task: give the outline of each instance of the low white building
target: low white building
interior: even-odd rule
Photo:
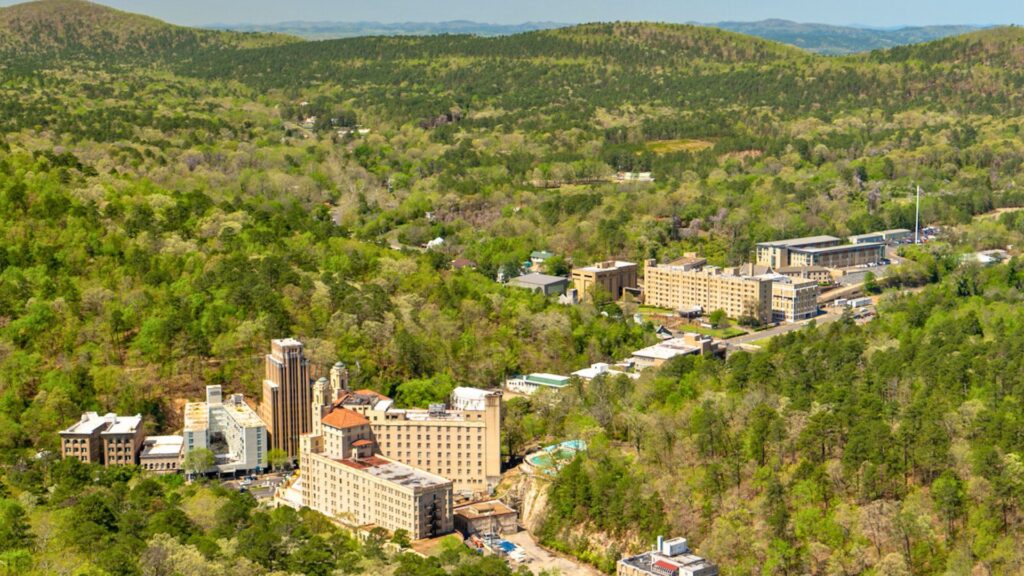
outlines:
[[[678,356],[693,354],[701,355],[718,353],[719,349],[712,337],[694,333],[686,333],[682,336],[670,339],[637,351],[633,351],[630,361],[639,369],[644,369],[650,367],[657,367]]]
[[[531,373],[533,374],[519,375],[507,379],[505,383],[506,389],[512,392],[531,395],[542,389],[549,389],[558,390],[563,388],[569,384],[570,378],[565,376],[546,373]]]
[[[192,450],[203,448],[211,449],[215,456],[215,464],[212,470],[221,473],[229,473],[254,470],[259,471],[265,468],[268,448],[266,426],[253,409],[245,403],[241,394],[232,395],[227,402],[223,401],[221,385],[206,387],[206,402],[193,402],[185,405],[184,443],[183,452],[185,456]]]
[[[614,369],[614,367],[606,363],[595,363],[589,367],[573,372],[572,375],[578,377],[583,381],[588,382],[602,375],[609,377],[614,377],[623,375],[631,379],[637,379],[640,375],[634,372],[626,372]]]

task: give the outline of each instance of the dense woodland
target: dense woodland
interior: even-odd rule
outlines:
[[[508,374],[529,371],[567,373],[593,362],[614,360],[655,339],[650,325],[633,322],[636,304],[603,301],[568,308],[493,281],[498,273],[514,274],[533,249],[556,252],[550,272],[606,258],[669,258],[697,250],[719,265],[747,261],[758,241],[816,233],[845,234],[913,225],[912,186],[923,186],[922,221],[944,228],[942,242],[911,250],[887,281],[878,319],[864,326],[846,320],[775,339],[760,352],[736,354],[727,361],[681,360],[635,381],[600,380],[562,394],[508,402],[504,434],[509,458],[546,441],[586,438],[591,449],[553,481],[539,539],[610,571],[620,553],[646,548],[656,534],[683,534],[727,574],[1017,574],[1024,570],[1019,417],[1023,264],[1018,260],[986,269],[959,266],[959,253],[1024,242],[1024,193],[1016,188],[1024,156],[1021,138],[1024,33],[1010,27],[860,56],[825,58],[754,38],[691,26],[598,24],[505,37],[367,38],[308,43],[281,36],[194,31],[73,1],[50,0],[0,10],[0,516],[0,566],[17,574],[358,573],[378,564],[397,574],[503,573],[450,549],[433,560],[419,561],[379,542],[360,544],[312,513],[267,512],[216,488],[145,479],[133,470],[100,471],[52,461],[58,431],[87,409],[145,414],[150,433],[175,431],[181,404],[213,382],[258,398],[261,361],[271,337],[301,337],[315,367],[348,362],[358,386],[381,390],[410,406],[443,399],[454,385],[495,386]],[[618,182],[616,172],[652,171],[654,183]],[[459,256],[475,260],[477,269],[450,270],[449,262]],[[443,236],[443,248],[421,252],[421,243]]]

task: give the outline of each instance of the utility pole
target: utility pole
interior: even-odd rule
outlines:
[[[919,243],[919,233],[920,227],[919,223],[920,211],[920,197],[921,189],[918,184],[916,191],[916,201],[915,224],[915,230],[914,241],[915,245]]]

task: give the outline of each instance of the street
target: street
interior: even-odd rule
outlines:
[[[789,324],[782,324],[778,326],[728,339],[724,341],[731,345],[749,344],[753,342],[777,336],[801,329],[811,322],[816,321],[818,325],[822,325],[839,320],[842,316],[841,311],[830,310],[815,318],[797,323]]]

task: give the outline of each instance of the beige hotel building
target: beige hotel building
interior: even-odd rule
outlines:
[[[379,455],[369,420],[359,412],[343,407],[335,407],[317,421],[317,433],[303,435],[300,440],[301,491],[304,505],[352,526],[376,525],[392,532],[403,529],[408,531],[412,539],[432,538],[453,531],[453,508],[452,483],[447,479]]]
[[[659,264],[654,260],[646,260],[644,274],[644,297],[646,305],[677,310],[700,309],[705,315],[721,308],[731,318],[754,316],[764,324],[772,320],[772,280],[764,277],[751,277],[728,274],[715,267],[696,268],[688,265]]]
[[[434,405],[426,409],[397,409],[390,398],[370,390],[346,391],[332,371],[331,382],[321,378],[314,386],[314,434],[319,433],[322,424],[315,421],[331,415],[331,411],[344,408],[367,418],[375,445],[383,456],[452,480],[455,491],[470,494],[490,494],[501,480],[501,452],[500,437],[501,415],[501,392],[460,387],[453,391],[449,405]]]

